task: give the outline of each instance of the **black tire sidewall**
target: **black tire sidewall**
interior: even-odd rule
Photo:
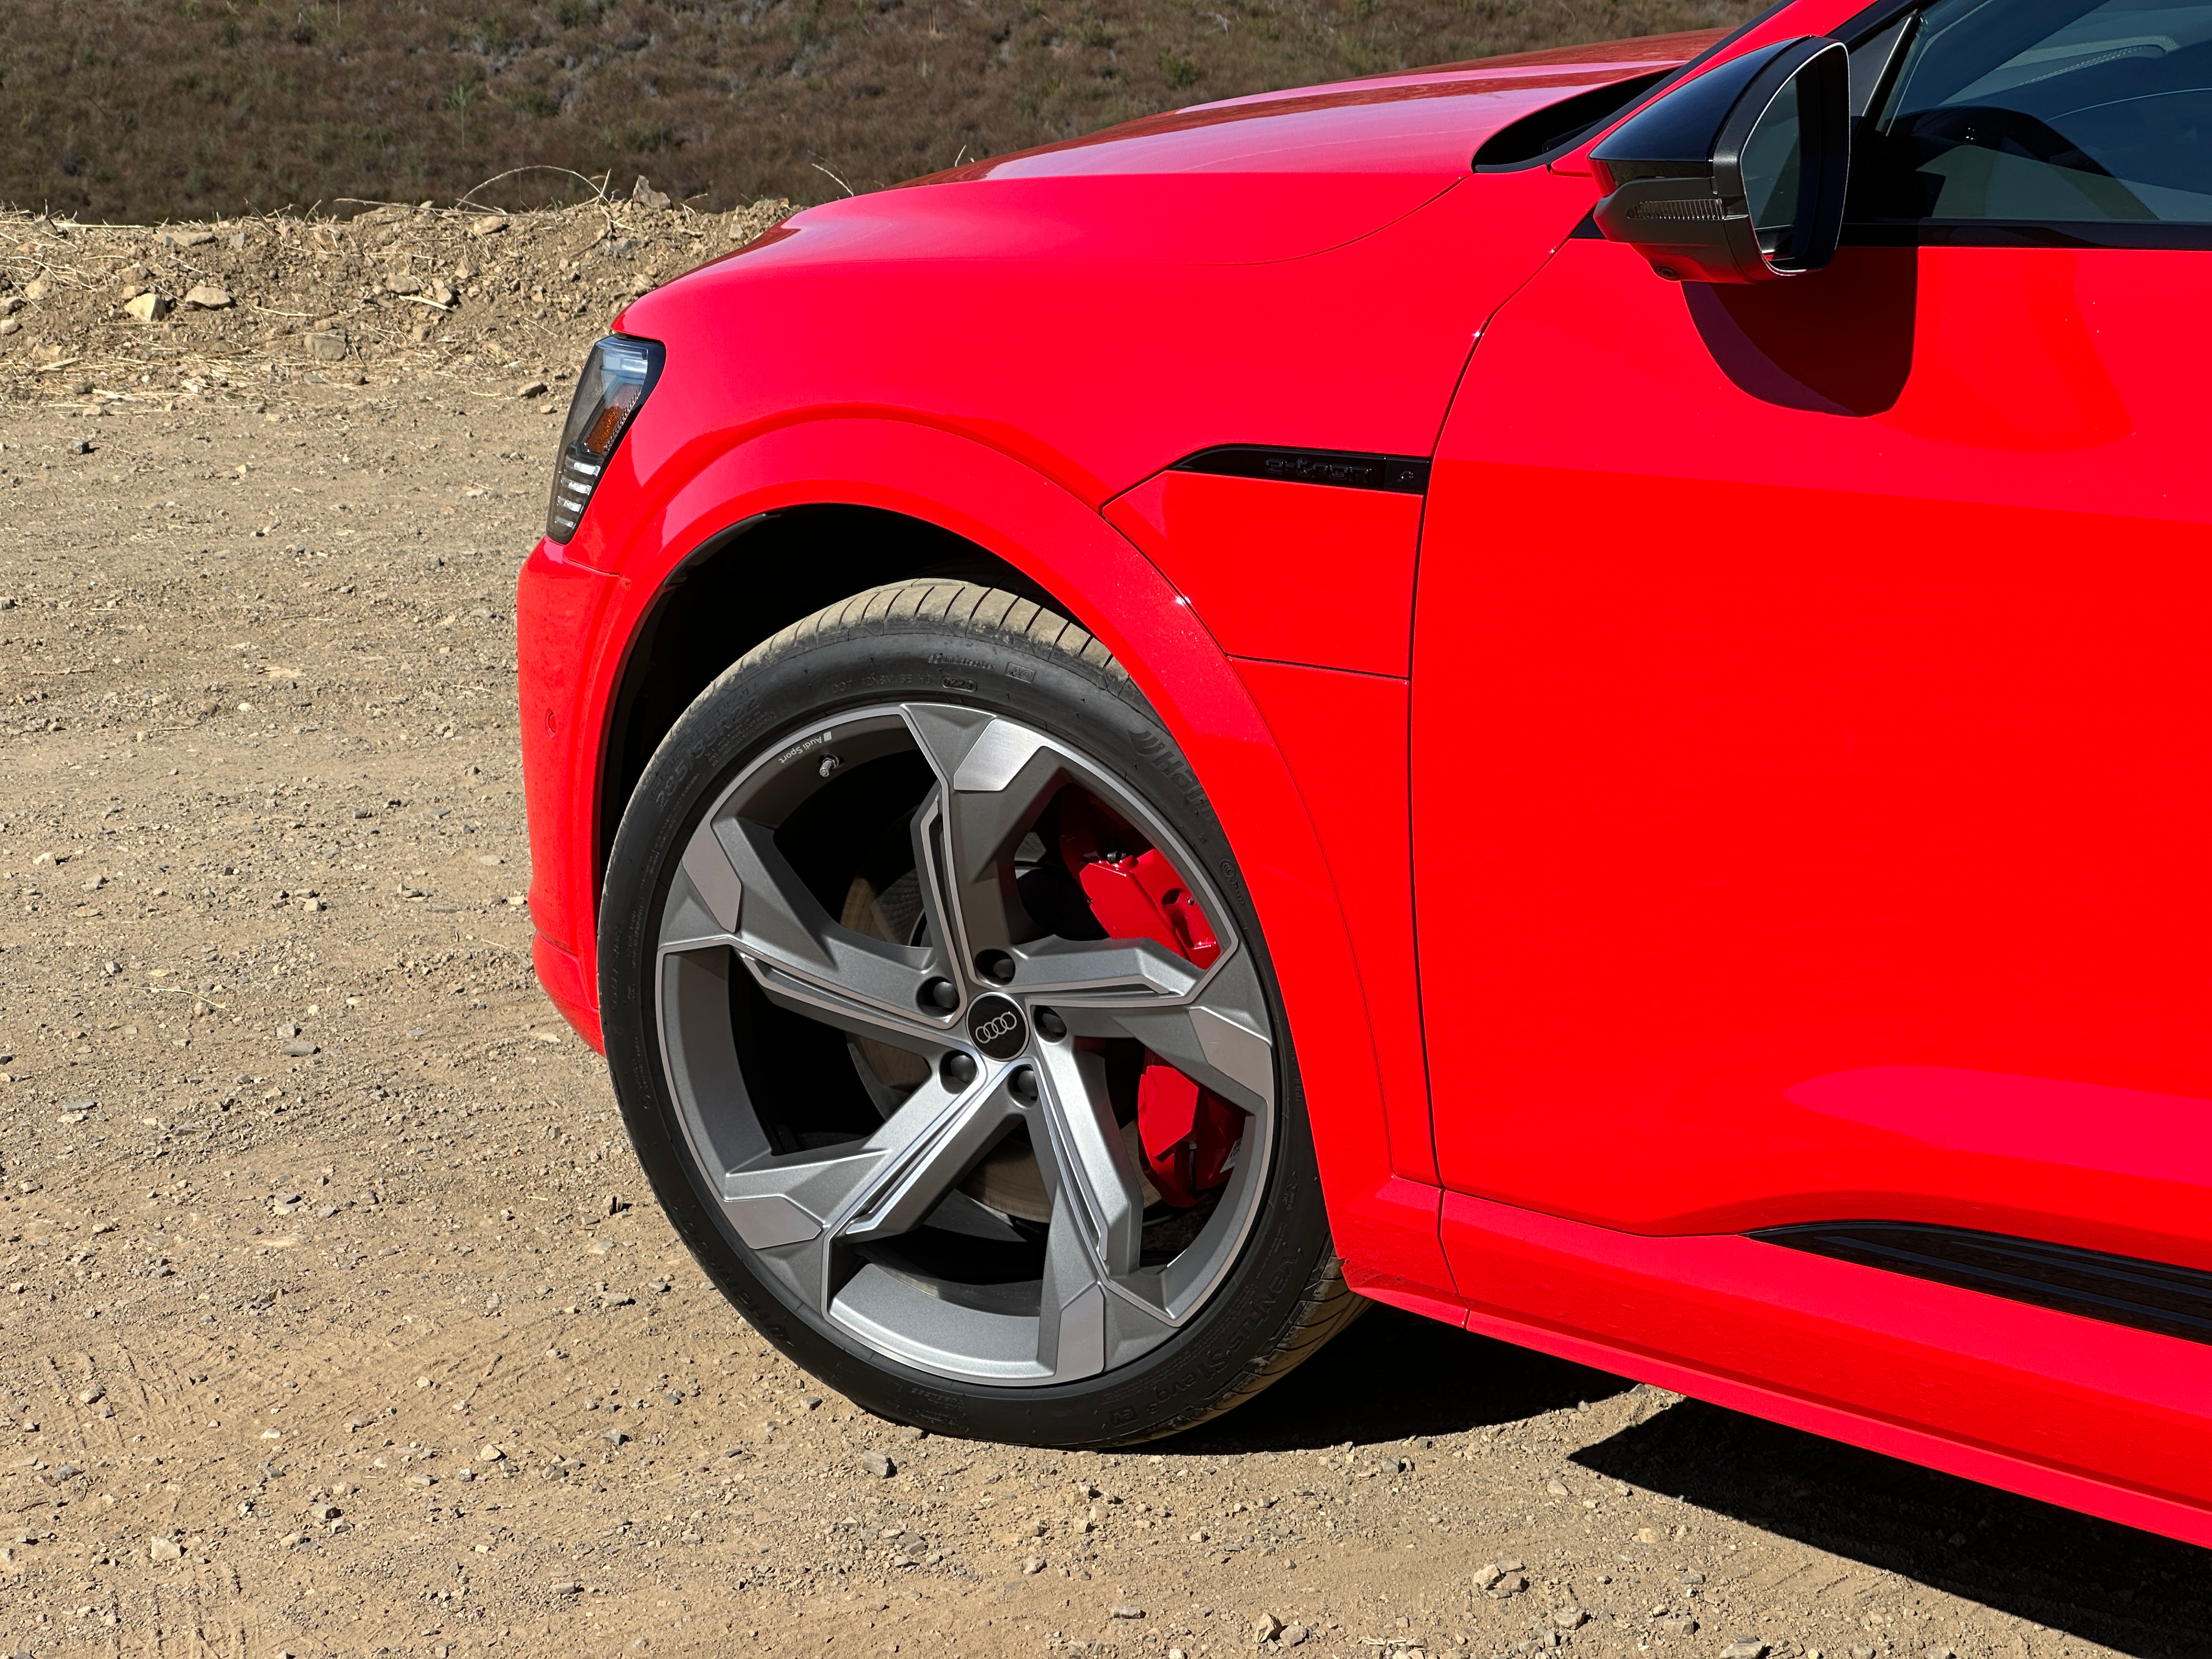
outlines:
[[[751,657],[714,683],[678,721],[649,763],[617,830],[605,884],[599,951],[605,1057],[631,1139],[656,1197],[705,1272],[764,1337],[826,1384],[878,1415],[969,1438],[1061,1446],[1120,1443],[1146,1438],[1201,1418],[1268,1359],[1297,1317],[1302,1297],[1330,1248],[1310,1137],[1279,992],[1247,890],[1220,826],[1176,744],[1126,680],[1050,647],[944,622],[878,620],[863,627],[829,629]],[[653,979],[656,922],[690,834],[744,766],[799,728],[850,708],[909,701],[949,702],[1023,720],[1088,754],[1163,817],[1203,861],[1258,966],[1276,1036],[1279,1101],[1267,1186],[1246,1242],[1229,1275],[1182,1329],[1145,1357],[1096,1377],[1059,1386],[994,1389],[933,1376],[865,1349],[756,1272],[692,1158],[659,1054]]]

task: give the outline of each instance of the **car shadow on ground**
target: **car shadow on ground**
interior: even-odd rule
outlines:
[[[1574,1462],[1601,1475],[1674,1497],[1751,1526],[2142,1659],[2212,1655],[2212,1553],[1686,1399],[1576,1454]],[[1149,1449],[1175,1455],[1302,1450],[1458,1432],[1613,1396],[1634,1386],[1627,1380],[1379,1306],[1299,1369],[1237,1411]],[[1901,1632],[1887,1628],[1869,1639],[1885,1653]]]
[[[2212,1555],[2195,1547],[1687,1399],[1577,1454],[1573,1461],[1604,1476],[1673,1495],[1767,1531],[2124,1653],[2146,1656],[2212,1652]]]
[[[1248,1404],[1190,1432],[1162,1442],[1153,1449],[1193,1455],[1314,1449],[1349,1442],[1370,1443],[1455,1432],[1509,1421],[1616,1395],[1635,1386],[1625,1379],[1466,1333],[1446,1324],[1377,1304],[1314,1357]]]

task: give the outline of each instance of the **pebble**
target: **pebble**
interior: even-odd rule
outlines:
[[[1295,1623],[1285,1626],[1277,1639],[1282,1647],[1295,1647],[1303,1644],[1309,1638],[1311,1633],[1306,1626]]]
[[[166,314],[168,307],[166,301],[157,294],[149,291],[141,294],[125,302],[124,310],[130,316],[141,322],[150,323],[159,319]]]
[[[469,234],[481,238],[500,234],[507,228],[507,217],[502,215],[488,215],[475,221],[470,227]]]
[[[1588,1621],[1589,1615],[1583,1610],[1573,1607],[1557,1609],[1552,1616],[1553,1623],[1563,1630],[1574,1631]]]
[[[180,1559],[183,1553],[181,1546],[176,1540],[166,1536],[155,1535],[149,1540],[149,1556],[155,1562],[172,1562]]]
[[[896,1466],[888,1455],[878,1451],[869,1451],[863,1454],[860,1461],[862,1470],[873,1477],[889,1479],[896,1474]]]
[[[181,304],[200,309],[220,309],[230,307],[234,303],[233,296],[227,290],[211,284],[196,284],[184,295]]]
[[[1137,1620],[1146,1618],[1145,1609],[1132,1603],[1115,1603],[1109,1608],[1109,1613],[1111,1619],[1121,1620]]]
[[[608,1444],[617,1447],[626,1443],[629,1437],[623,1431],[611,1429],[605,1431],[604,1437]]]
[[[479,1453],[480,1461],[489,1462],[496,1462],[505,1458],[506,1455],[503,1449],[497,1445],[488,1443],[482,1447]]]
[[[1721,1659],[1763,1659],[1768,1650],[1768,1644],[1756,1638],[1746,1637],[1731,1641],[1721,1651]]]
[[[1262,1615],[1254,1627],[1253,1635],[1255,1644],[1274,1640],[1285,1627],[1283,1621],[1271,1613]]]
[[[550,388],[544,380],[531,380],[519,387],[516,394],[520,398],[528,399],[544,395]]]
[[[1021,1572],[1026,1576],[1032,1576],[1043,1571],[1047,1564],[1042,1558],[1034,1555],[1030,1555],[1024,1559],[1020,1566]]]
[[[288,1057],[302,1058],[311,1056],[319,1052],[319,1045],[312,1042],[301,1040],[287,1043],[284,1052]]]

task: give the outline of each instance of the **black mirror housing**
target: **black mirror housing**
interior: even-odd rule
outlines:
[[[1848,179],[1850,138],[1848,52],[1840,41],[1808,36],[1746,53],[1663,95],[1607,135],[1590,153],[1605,197],[1593,212],[1603,236],[1636,247],[1668,280],[1719,283],[1767,281],[1818,270],[1830,262],[1840,239]]]

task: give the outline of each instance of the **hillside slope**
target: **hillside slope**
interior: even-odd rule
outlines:
[[[359,198],[448,201],[512,167],[611,173],[618,191],[641,173],[681,198],[723,210],[765,195],[817,201],[1182,105],[1266,89],[1568,43],[1736,22],[1757,8],[1741,0],[9,0],[8,49],[0,64],[0,201],[115,221],[211,216]],[[582,185],[558,171],[534,171],[495,185],[477,197],[514,207],[577,198]]]

